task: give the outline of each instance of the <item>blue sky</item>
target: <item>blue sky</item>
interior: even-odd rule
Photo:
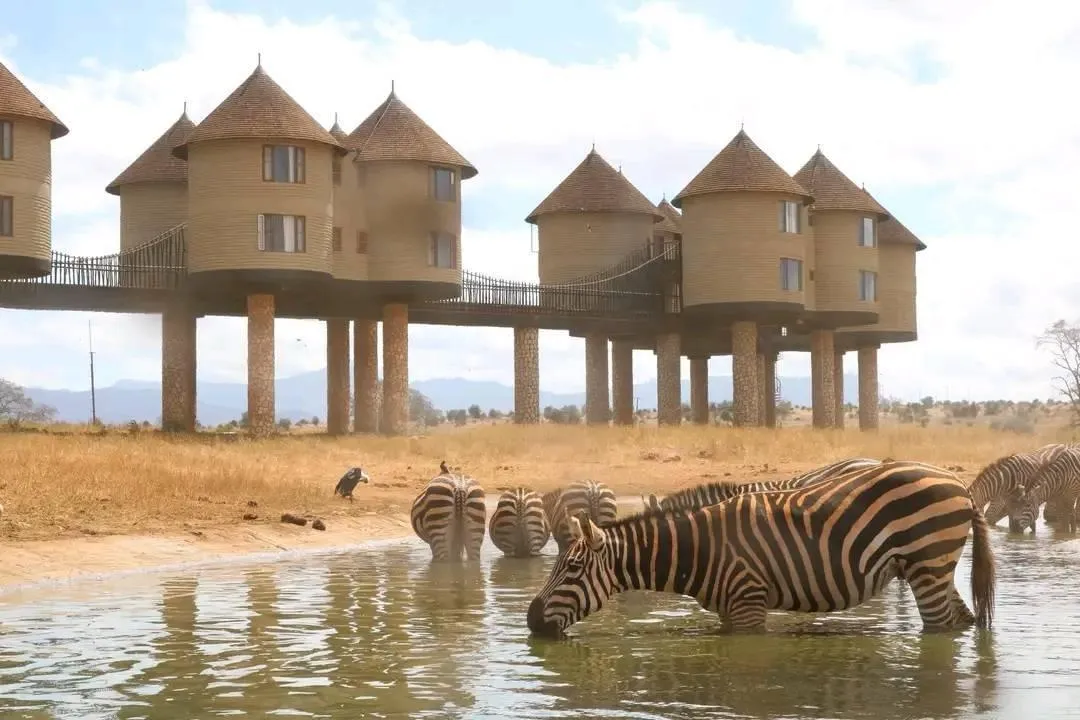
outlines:
[[[118,245],[118,202],[102,188],[177,117],[185,100],[197,122],[248,75],[260,51],[267,71],[327,126],[338,112],[347,131],[365,117],[396,81],[400,96],[479,168],[480,176],[464,184],[465,266],[486,273],[533,280],[536,272],[525,215],[580,161],[592,143],[651,199],[674,195],[744,124],[749,134],[789,172],[796,171],[818,146],[931,246],[919,258],[919,342],[882,350],[882,384],[890,395],[1023,398],[1050,396],[1048,358],[1034,349],[1033,336],[1056,318],[1079,316],[1070,268],[1080,251],[1060,229],[1070,222],[1066,191],[1080,152],[1075,114],[1058,88],[1080,71],[1080,12],[1035,0],[1019,15],[1010,3],[882,3],[875,0],[607,2],[494,3],[206,0],[148,3],[47,0],[8,8],[0,35],[0,55],[73,131],[54,145],[54,249],[91,254],[112,252]],[[92,319],[102,362],[101,381],[159,378],[160,328],[158,318],[0,311],[0,375],[31,385],[85,388],[85,327]],[[411,338],[412,377],[466,376],[508,382],[512,377],[509,331],[414,327]],[[200,321],[200,379],[244,380],[244,323],[210,317]],[[278,321],[278,376],[324,366],[321,323]],[[543,333],[542,385],[555,391],[583,387],[583,346],[564,333]],[[808,374],[808,357],[790,353],[781,360],[781,373]],[[656,376],[652,353],[635,354],[637,379]],[[1016,40],[1007,58],[993,39],[1008,31]],[[730,372],[727,358],[711,362],[713,375]]]

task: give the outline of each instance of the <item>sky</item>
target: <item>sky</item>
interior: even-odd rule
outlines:
[[[480,170],[463,185],[463,267],[520,281],[538,278],[527,215],[581,160],[592,145],[653,201],[674,196],[743,126],[755,142],[793,174],[818,148],[929,245],[918,257],[918,342],[882,347],[879,360],[882,395],[905,398],[978,399],[1052,397],[1050,357],[1034,343],[1042,329],[1057,319],[1080,320],[1080,246],[1072,196],[1080,153],[1074,86],[1080,74],[1080,4],[1051,1],[952,0],[797,0],[641,2],[630,0],[553,0],[543,3],[472,1],[262,0],[42,0],[5,8],[0,57],[72,131],[53,143],[53,248],[74,254],[109,254],[119,248],[119,200],[103,188],[179,116],[184,104],[197,123],[252,72],[260,52],[264,69],[326,127],[337,117],[348,132],[385,99],[393,80],[399,96]],[[99,387],[123,379],[160,380],[160,318],[152,316],[0,310],[0,376],[29,387],[88,388],[87,345],[91,325]],[[410,378],[454,377],[513,382],[511,329],[411,326]],[[199,380],[244,382],[246,375],[246,324],[240,317],[199,319]],[[325,366],[325,327],[320,321],[277,320],[276,372],[279,378]],[[584,342],[561,331],[541,332],[541,386],[550,391],[575,391],[584,388]],[[784,353],[777,373],[808,376],[809,354]],[[641,350],[634,355],[637,382],[656,377],[655,355]],[[712,358],[710,374],[730,374],[730,358]]]

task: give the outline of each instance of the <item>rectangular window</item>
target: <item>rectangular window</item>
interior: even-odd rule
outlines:
[[[14,153],[14,140],[13,123],[10,121],[0,121],[0,160],[9,161],[13,159]]]
[[[454,170],[448,168],[432,167],[432,191],[434,199],[440,201],[454,201],[457,199],[456,194],[456,174]]]
[[[362,230],[358,230],[356,236],[356,252],[359,254],[368,254],[368,233]]]
[[[259,251],[275,252],[298,253],[306,252],[306,218],[302,216],[275,214],[259,214],[258,219],[258,247]]]
[[[342,249],[342,229],[339,227],[332,227],[332,250],[339,253]]]
[[[342,163],[341,156],[334,153],[332,157],[332,181],[334,186],[340,186],[341,184]]]
[[[877,302],[876,283],[877,272],[860,270],[860,281],[859,300],[867,302]]]
[[[781,233],[793,233],[797,234],[801,232],[800,222],[801,218],[800,207],[799,203],[788,201],[780,201],[779,206],[779,228]]]
[[[0,237],[11,237],[14,235],[13,208],[13,198],[10,196],[0,196]]]
[[[453,234],[436,232],[431,235],[429,250],[429,265],[433,267],[449,269],[455,268],[457,263],[457,239]]]
[[[263,150],[263,180],[268,182],[291,183],[306,183],[305,166],[305,148],[294,146],[286,146],[264,145]]]
[[[873,217],[865,217],[861,219],[859,246],[871,248],[876,246],[875,227],[875,223]]]
[[[789,258],[780,258],[780,282],[782,290],[795,292],[803,290],[803,261],[799,259]]]

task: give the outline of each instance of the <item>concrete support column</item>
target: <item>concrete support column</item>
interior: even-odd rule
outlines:
[[[247,296],[248,344],[248,419],[250,432],[258,437],[273,434],[275,423],[275,338],[274,334],[275,298],[269,294],[256,294]]]
[[[383,315],[383,372],[381,432],[388,435],[400,435],[407,432],[409,417],[408,354],[408,305],[397,303],[384,306]]]
[[[540,422],[539,378],[539,332],[537,327],[514,327],[514,423],[519,424],[536,424]]]
[[[334,436],[347,434],[349,430],[349,395],[350,388],[349,373],[350,359],[349,336],[349,320],[336,319],[326,319],[327,381],[327,433]]]
[[[879,421],[878,407],[879,401],[878,372],[878,346],[862,347],[858,351],[859,395],[859,425],[861,430],[877,430]]]
[[[167,309],[162,316],[162,430],[169,432],[194,432],[196,427],[196,363],[197,347],[196,316],[183,306]]]
[[[756,323],[749,321],[737,321],[731,327],[732,341],[733,408],[734,424],[740,427],[749,427],[758,425],[757,401],[759,395],[757,375],[758,366],[757,355],[758,332]]]
[[[608,358],[608,342],[606,336],[590,334],[585,337],[586,349],[586,424],[595,425],[607,424],[610,414]]]
[[[834,427],[842,430],[845,426],[845,413],[844,408],[845,402],[844,379],[844,352],[840,350],[834,351],[833,370],[834,412]]]
[[[763,379],[762,383],[765,393],[764,425],[769,428],[776,428],[776,374],[777,354],[774,352],[767,352],[764,356]]]
[[[681,369],[681,339],[679,333],[667,333],[658,336],[656,341],[657,373],[657,391],[658,425],[680,425],[682,420]]]
[[[633,358],[633,344],[627,340],[613,340],[611,344],[611,375],[613,410],[613,417],[615,425],[630,426],[634,424]]]
[[[810,340],[811,348],[812,414],[814,428],[830,428],[834,427],[835,401],[833,364],[835,359],[834,342],[834,330],[813,330]]]
[[[699,425],[705,425],[709,423],[709,400],[708,377],[708,358],[690,358],[690,365],[691,417],[693,423]]]
[[[766,378],[766,355],[760,351],[756,356],[757,408],[757,425],[761,427],[766,426],[766,421],[767,397],[770,390],[765,382]]]
[[[353,349],[353,399],[354,430],[358,433],[375,433],[378,429],[379,412],[378,359],[378,321],[365,319],[355,319],[354,324]]]

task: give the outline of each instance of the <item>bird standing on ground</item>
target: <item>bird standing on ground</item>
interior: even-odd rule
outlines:
[[[339,480],[334,490],[334,495],[339,495],[353,502],[353,489],[361,482],[367,484],[370,479],[360,467],[353,467],[346,472]]]
[[[452,474],[445,461],[445,460],[440,462],[440,469],[441,473],[447,475]]]

